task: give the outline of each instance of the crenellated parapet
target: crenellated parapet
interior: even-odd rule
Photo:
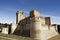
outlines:
[[[24,13],[23,11],[17,11],[16,14],[16,22],[17,24],[22,20],[25,18]]]

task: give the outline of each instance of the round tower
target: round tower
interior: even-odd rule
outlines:
[[[40,34],[41,30],[40,32],[41,26],[40,18],[32,18],[30,24],[31,25],[30,28],[30,37],[37,40],[39,39],[40,40],[41,38]]]
[[[41,27],[40,16],[39,12],[38,12],[35,10],[34,10],[30,12],[30,18],[31,16],[30,21],[30,37],[36,40],[40,40],[41,38],[40,34],[41,36],[40,31]]]
[[[34,39],[35,40],[46,40],[46,35],[44,33],[41,20],[40,16],[41,16],[39,12],[35,10],[32,10],[30,13],[30,37]]]

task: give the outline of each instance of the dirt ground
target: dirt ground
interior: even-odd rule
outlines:
[[[49,39],[50,40],[60,40],[60,35],[58,35],[56,36]]]

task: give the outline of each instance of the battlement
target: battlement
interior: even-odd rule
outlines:
[[[25,18],[24,13],[23,11],[17,11],[16,14],[16,22],[18,25],[19,21],[20,21],[24,19]]]
[[[16,14],[24,14],[24,12],[22,11],[17,11]]]
[[[51,21],[50,17],[45,17],[45,24],[47,25],[51,25]]]
[[[30,10],[30,17],[40,17],[40,13],[36,10],[32,10],[31,12]]]

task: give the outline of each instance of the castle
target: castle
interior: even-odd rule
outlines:
[[[58,29],[56,24],[51,24],[51,20],[50,17],[45,17],[41,16],[40,12],[36,11],[38,10],[33,10],[31,11],[30,12],[30,13],[28,17],[26,17],[24,16],[24,12],[22,11],[17,11],[16,14],[16,22],[17,26],[13,33],[13,34],[22,36],[26,37],[30,37],[36,40],[47,40],[52,37],[58,35]]]
[[[30,13],[28,17],[26,17],[24,16],[24,12],[22,11],[17,11],[16,14],[16,24],[12,23],[11,26],[11,34],[19,35],[20,36],[33,38],[35,40],[48,40],[48,39],[53,37],[59,34],[58,31],[58,29],[59,31],[58,26],[60,27],[60,26],[55,24],[51,24],[51,20],[50,17],[45,17],[41,16],[40,12],[36,11],[38,10],[33,10],[31,11],[30,12]]]

